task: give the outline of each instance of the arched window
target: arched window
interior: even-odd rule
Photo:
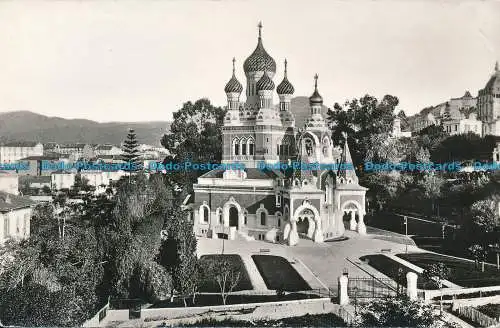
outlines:
[[[209,208],[206,204],[200,206],[199,215],[201,224],[202,223],[208,223],[209,219]]]
[[[281,219],[282,218],[278,217],[277,226],[280,227],[281,227]]]
[[[219,209],[218,215],[219,223],[219,224],[223,224],[223,217],[222,210]]]
[[[233,151],[233,155],[239,155],[239,140],[236,138],[234,138],[232,144]]]
[[[244,139],[242,139],[240,143],[241,145],[241,155],[247,155],[247,147],[246,140]]]
[[[248,154],[249,155],[254,155],[254,142],[253,138],[249,138],[247,142]]]
[[[266,213],[262,211],[260,215],[260,221],[261,225],[264,225],[262,226],[266,225]]]
[[[305,139],[304,143],[305,147],[306,154],[309,156],[312,156],[313,152],[313,141],[310,139]]]
[[[203,212],[204,221],[207,222],[208,220],[209,215],[209,211],[207,207],[204,207]]]

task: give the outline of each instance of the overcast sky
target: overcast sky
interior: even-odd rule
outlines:
[[[234,55],[237,60],[237,76],[244,85],[243,62],[255,48],[258,34],[257,23],[262,20],[264,47],[279,65],[275,84],[281,82],[284,58],[288,59],[289,79],[295,87],[296,95],[308,96],[313,92],[313,74],[319,73],[319,90],[326,106],[368,93],[378,97],[391,94],[400,98],[400,108],[412,114],[427,106],[460,96],[468,89],[474,95],[484,86],[493,71],[495,61],[500,59],[500,1],[299,1],[37,1],[20,0],[16,1],[0,1],[0,111],[27,110],[48,115],[69,118],[85,118],[100,121],[131,121],[170,120],[173,112],[181,107],[183,102],[207,96],[214,104],[225,105],[224,85],[231,76],[231,60]]]

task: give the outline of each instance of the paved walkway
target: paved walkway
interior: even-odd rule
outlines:
[[[407,246],[409,252],[418,252],[422,250],[413,245],[400,243],[401,235],[396,236],[392,241],[390,233],[385,236],[388,240],[377,239],[381,235],[371,236],[361,236],[352,231],[346,231],[345,235],[350,239],[344,241],[317,243],[307,239],[301,239],[298,245],[292,247],[285,245],[263,241],[224,240],[224,254],[238,254],[244,257],[254,254],[267,254],[285,257],[291,262],[297,262],[293,266],[303,277],[312,288],[325,288],[325,286],[334,292],[338,287],[338,278],[346,269],[352,277],[368,277],[369,274],[346,259],[359,260],[359,256],[380,253],[382,249],[386,250],[390,249],[392,253],[404,253]],[[201,238],[198,242],[199,254],[221,254],[222,240]],[[260,253],[260,249],[269,249],[269,252]]]
[[[250,255],[246,254],[242,255],[241,256],[242,260],[248,273],[251,282],[254,290],[263,291],[269,291],[253,260]]]

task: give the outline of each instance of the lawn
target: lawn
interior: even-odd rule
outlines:
[[[306,282],[285,258],[279,256],[263,255],[251,255],[268,289],[274,290],[281,289],[287,291],[299,291],[312,290]]]
[[[485,264],[485,271],[483,272],[475,268],[474,262],[455,258],[439,254],[429,253],[411,253],[409,254],[398,254],[397,256],[410,262],[424,269],[432,264],[440,262],[444,263],[450,270],[448,280],[458,285],[465,287],[480,287],[500,285],[500,271],[498,271],[494,265]]]
[[[233,291],[249,290],[253,289],[248,273],[240,256],[236,254],[213,254],[211,255],[205,255],[201,256],[200,260],[203,267],[203,261],[211,261],[209,260],[224,258],[232,263],[236,267],[240,270],[240,280],[239,282]],[[204,292],[209,293],[220,292],[220,289],[218,285],[215,281],[204,281],[200,287],[199,292]]]
[[[347,327],[344,321],[333,313],[329,313],[325,314],[319,314],[313,315],[307,314],[303,316],[295,317],[291,317],[275,320],[248,321],[229,319],[218,321],[214,319],[204,319],[189,325],[183,324],[178,325],[181,327],[187,327],[191,326],[198,327],[249,327],[253,326],[262,327]]]
[[[376,255],[369,255],[360,257],[360,260],[365,261],[371,266],[396,282],[398,282],[402,285],[406,287],[406,273],[411,272],[416,273],[419,277],[417,281],[417,288],[422,289],[438,289],[433,283],[426,280],[417,272],[390,258],[384,255]],[[399,272],[400,268],[402,270],[400,274]]]

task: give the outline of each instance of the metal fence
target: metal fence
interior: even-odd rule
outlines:
[[[476,309],[472,307],[468,306],[465,306],[461,307],[457,307],[456,312],[459,316],[464,317],[475,323],[479,324],[482,327],[493,327],[497,326],[500,322],[497,320],[488,316]]]
[[[406,287],[400,284],[395,284],[393,280],[386,278],[378,278],[374,277],[364,278],[348,277],[348,294],[350,298],[379,298],[392,296],[393,297],[402,294],[406,294]]]

